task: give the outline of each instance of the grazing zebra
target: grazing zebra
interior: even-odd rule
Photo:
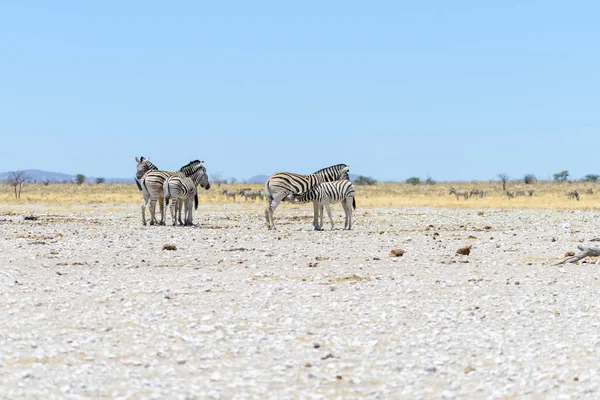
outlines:
[[[469,197],[469,192],[465,190],[457,190],[453,188],[450,188],[449,194],[454,194],[456,195],[456,199],[459,200],[459,197],[463,197],[466,201]]]
[[[509,199],[514,198],[516,196],[516,192],[514,191],[512,191],[506,190],[506,194],[508,198]]]
[[[588,188],[586,191],[587,194],[593,195],[594,192],[592,188]]]
[[[236,194],[235,192],[231,192],[227,189],[223,189],[222,194],[228,199],[232,199],[235,203],[236,198]]]
[[[515,197],[524,197],[525,195],[525,191],[523,190],[519,190],[515,192]]]
[[[276,229],[274,222],[273,215],[274,211],[282,200],[289,199],[291,195],[307,192],[319,183],[341,180],[349,180],[349,167],[344,164],[338,164],[325,168],[321,169],[312,174],[304,175],[286,172],[279,172],[272,175],[268,178],[265,184],[265,193],[268,203],[265,213],[267,227],[272,230]]]
[[[330,204],[341,202],[345,212],[345,222],[344,229],[350,230],[352,225],[352,209],[356,209],[355,196],[355,190],[353,185],[350,181],[344,180],[327,182],[316,185],[310,190],[301,194],[293,194],[293,200],[299,202],[307,202],[312,201],[314,209],[314,217],[313,224],[315,230],[323,230],[323,208],[326,207],[331,224],[331,230],[335,229],[331,211]]]
[[[168,177],[164,183],[164,194],[165,204],[169,205],[169,199],[173,199],[170,206],[173,223],[174,227],[178,219],[180,225],[188,226],[193,225],[192,210],[192,200],[194,200],[194,209],[197,209],[198,205],[197,186],[199,185],[207,190],[211,188],[206,170],[201,160],[200,164],[196,163],[193,167],[193,171],[189,176],[173,175]],[[185,222],[181,220],[182,208],[185,201]],[[191,163],[185,167],[189,167]]]
[[[258,198],[262,201],[263,199],[264,201],[265,194],[264,196],[264,191],[261,189],[259,189],[256,193]]]
[[[567,193],[567,197],[569,200],[576,199],[578,202],[580,199],[579,194],[577,190],[569,190]]]
[[[528,193],[529,197],[532,197],[534,193],[534,191],[535,190],[532,189],[528,190]]]
[[[239,194],[242,198],[243,196],[246,202],[248,199],[255,200],[257,197],[257,192],[255,192],[248,188],[246,188],[240,190]]]
[[[137,170],[136,179],[139,179],[138,186],[142,188],[143,195],[142,210],[142,219],[143,225],[146,225],[145,210],[150,201],[150,226],[158,223],[155,216],[156,201],[158,201],[161,214],[160,226],[165,224],[163,186],[165,181],[170,175],[186,176],[192,173],[196,164],[201,163],[198,160],[191,162],[184,166],[177,172],[162,171],[155,166],[143,157],[139,160],[136,156],[137,166]]]

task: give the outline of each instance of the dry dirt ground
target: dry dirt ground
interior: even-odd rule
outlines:
[[[312,206],[283,205],[274,213],[279,231],[266,231],[261,205],[202,206],[194,215],[195,227],[142,226],[139,206],[67,208],[62,210],[11,206],[0,207],[0,399],[105,398],[240,398],[271,399],[324,398],[506,398],[526,396],[534,398],[597,398],[600,394],[600,349],[599,270],[593,261],[557,266],[567,252],[599,236],[600,212],[457,210],[422,208],[377,208],[356,210],[353,231],[312,231]],[[343,226],[341,207],[334,207],[338,227]],[[471,245],[471,255],[456,255],[457,249]],[[394,248],[404,250],[402,257],[389,255]],[[175,244],[176,250],[162,249]]]

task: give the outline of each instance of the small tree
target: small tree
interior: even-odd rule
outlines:
[[[354,181],[355,184],[360,185],[375,185],[377,182],[377,180],[371,177],[368,177],[360,175]]]
[[[555,181],[559,183],[562,183],[568,179],[569,173],[567,170],[565,170],[558,173],[555,173],[553,176]]]
[[[22,189],[22,184],[29,178],[25,175],[25,171],[13,171],[15,172],[10,172],[7,181],[10,185],[14,187],[15,197],[18,201],[20,198],[21,191]]]
[[[85,175],[81,174],[77,174],[75,177],[75,183],[77,183],[79,185],[83,184],[85,180]]]
[[[50,184],[51,180],[47,178],[43,181],[43,185],[46,186],[48,186]]]
[[[502,183],[503,191],[506,191],[506,183],[509,179],[509,175],[505,173],[501,173],[497,175],[499,179],[500,179]]]
[[[231,176],[229,180],[230,184],[233,184],[237,183],[237,178],[233,177],[232,178]]]
[[[404,181],[408,184],[417,185],[421,182],[419,177],[411,177],[409,178]]]
[[[425,182],[426,185],[432,185],[436,184],[436,182],[432,177],[428,175],[428,176]]]
[[[227,182],[227,180],[223,178],[223,173],[220,171],[216,171],[218,172],[213,172],[210,176],[210,180],[212,184],[216,184],[219,188],[221,184],[226,184]]]
[[[97,184],[101,184],[105,183],[105,178],[101,177],[99,177],[95,179],[96,183]]]
[[[527,184],[534,184],[537,180],[536,176],[533,174],[526,174],[524,178],[524,183]]]
[[[600,175],[594,174],[587,174],[583,179],[583,181],[595,183],[597,183],[600,178]]]

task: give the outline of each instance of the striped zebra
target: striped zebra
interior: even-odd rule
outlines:
[[[147,159],[143,157],[138,159],[136,156],[137,166],[136,181],[139,187],[141,187],[143,195],[142,210],[142,219],[143,225],[146,225],[145,211],[149,201],[150,207],[150,225],[158,224],[155,214],[156,204],[158,200],[161,216],[160,225],[165,225],[163,184],[170,175],[186,176],[192,173],[195,165],[201,163],[197,160],[189,163],[176,172],[164,171],[160,170]]]
[[[450,188],[449,194],[455,194],[457,200],[459,200],[459,197],[464,197],[464,198],[466,201],[469,197],[469,192],[466,190],[457,190],[454,188]]]
[[[276,229],[274,222],[273,215],[274,211],[281,201],[291,199],[290,195],[300,194],[308,191],[320,183],[341,180],[349,180],[349,167],[344,164],[339,164],[321,169],[312,174],[304,175],[286,172],[279,172],[272,175],[268,178],[265,184],[265,195],[269,204],[265,210],[265,215],[267,226],[270,230]]]
[[[344,180],[331,182],[324,182],[315,186],[310,190],[304,193],[292,195],[294,200],[298,202],[313,202],[314,214],[313,224],[315,230],[323,230],[323,208],[326,208],[331,224],[331,229],[334,230],[334,222],[332,216],[330,205],[341,202],[345,213],[345,221],[344,230],[350,230],[352,225],[352,209],[356,209],[355,194],[355,190],[353,185],[350,181]]]
[[[192,199],[194,202],[194,209],[198,208],[198,197],[197,186],[199,185],[207,190],[211,188],[206,171],[202,161],[200,162],[195,161],[182,168],[193,168],[193,171],[188,176],[176,175],[169,176],[165,181],[163,187],[165,204],[168,205],[170,199],[172,199],[170,207],[174,227],[178,220],[180,225],[190,226],[193,225],[193,220]],[[185,222],[181,220],[182,207],[185,202]]]

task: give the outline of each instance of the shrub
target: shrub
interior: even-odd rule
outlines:
[[[553,176],[555,181],[559,183],[561,183],[567,180],[569,175],[569,173],[567,170],[556,173]]]
[[[600,179],[600,175],[594,174],[588,174],[582,179],[583,181],[596,183]]]
[[[97,177],[99,178],[96,178],[96,182],[97,184],[101,184],[105,182],[105,178],[101,177]]]
[[[80,186],[85,180],[85,176],[82,174],[77,174],[75,177],[75,183],[79,184]]]
[[[411,177],[407,179],[404,181],[408,184],[417,185],[421,183],[420,178],[418,177]]]
[[[527,184],[534,184],[537,180],[536,176],[533,174],[526,174],[524,178],[524,183]]]

